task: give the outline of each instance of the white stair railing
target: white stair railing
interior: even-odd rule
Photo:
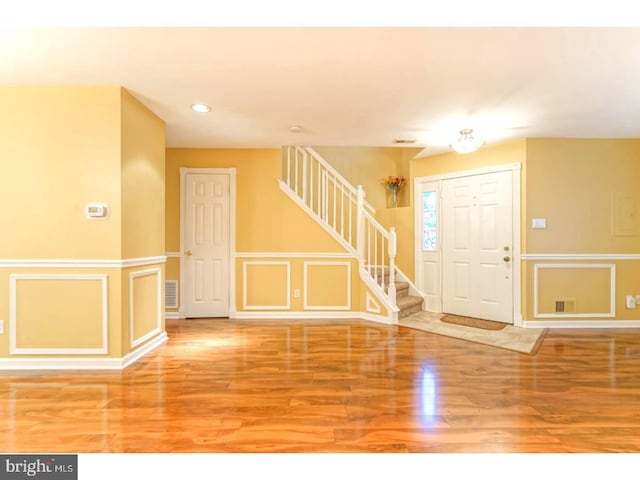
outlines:
[[[395,260],[397,252],[397,235],[393,227],[388,231],[368,212],[362,208],[358,208],[358,233],[357,250],[361,255],[361,266],[374,281],[387,295],[392,306],[396,306],[396,294],[395,275],[396,271]],[[364,192],[360,184],[357,188],[358,198],[364,199]]]
[[[378,285],[387,297],[392,306],[396,306],[395,268],[396,246],[396,234],[393,227],[389,232],[377,222],[374,216],[375,210],[365,199],[365,193],[361,186],[354,187],[338,172],[310,147],[288,146],[283,149],[283,166],[281,186],[294,196],[310,214],[327,229],[352,253],[357,256],[360,262],[360,270]]]

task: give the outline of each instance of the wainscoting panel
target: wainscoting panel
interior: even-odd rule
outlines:
[[[9,308],[10,354],[46,355],[57,354],[77,355],[108,354],[108,300],[107,275],[61,274],[11,274],[9,278]]]
[[[351,262],[324,262],[306,261],[303,266],[304,273],[303,280],[303,306],[304,310],[322,310],[326,311],[339,310],[351,310]]]
[[[243,310],[289,310],[291,306],[290,294],[291,286],[291,262],[285,261],[243,261],[242,295]]]
[[[153,268],[129,273],[129,315],[130,347],[134,348],[160,333],[162,329],[162,276],[160,268]]]
[[[534,318],[611,318],[616,316],[615,300],[616,296],[616,266],[612,264],[604,264],[600,263],[588,264],[573,263],[575,264],[535,264],[534,269]]]

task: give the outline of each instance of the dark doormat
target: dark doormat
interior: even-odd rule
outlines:
[[[449,323],[477,328],[487,330],[501,330],[505,328],[506,324],[504,323],[479,319],[474,318],[470,317],[460,316],[451,314],[447,314],[440,319],[442,322]]]

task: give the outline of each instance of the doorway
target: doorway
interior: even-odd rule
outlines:
[[[180,168],[181,184],[181,233],[180,237],[181,249],[181,304],[184,309],[183,316],[187,318],[218,317],[228,317],[233,310],[234,280],[232,259],[234,250],[235,214],[235,169],[202,169]]]
[[[415,260],[416,284],[421,291],[426,293],[425,306],[428,311],[448,313],[519,325],[521,321],[520,298],[520,164],[514,164],[478,170],[473,170],[437,176],[417,178],[415,182],[416,216],[416,241]]]

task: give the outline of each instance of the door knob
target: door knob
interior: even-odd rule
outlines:
[[[190,250],[189,249],[186,253],[187,256],[192,256],[192,251]]]
[[[503,256],[503,260],[506,262],[509,262],[510,261],[510,257],[506,256],[504,258]]]

